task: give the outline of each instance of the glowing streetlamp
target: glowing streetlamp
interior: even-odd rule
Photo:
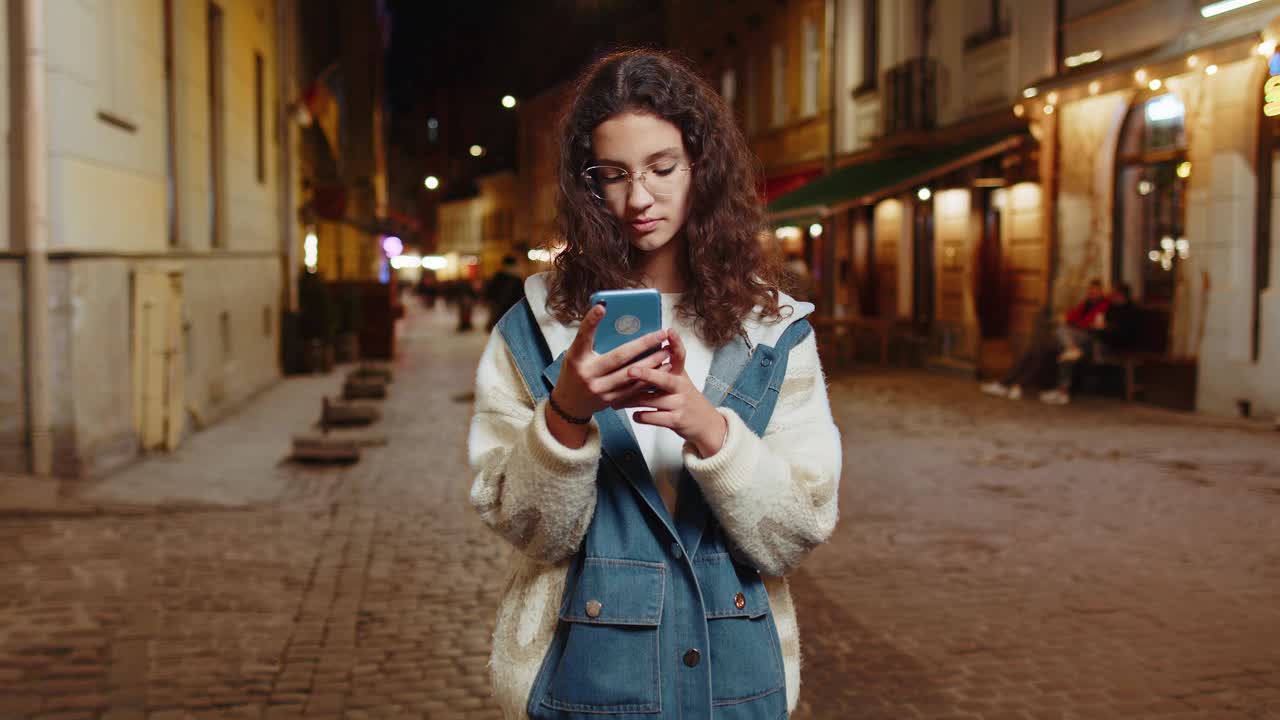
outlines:
[[[515,107],[517,103],[516,99],[511,95],[505,95],[501,100],[502,105],[504,108],[511,109]]]
[[[478,158],[484,154],[484,148],[479,145],[472,145],[469,150],[471,156]]]
[[[424,186],[429,190],[436,190],[440,184],[439,180],[436,176],[432,175],[425,178],[424,182]]]

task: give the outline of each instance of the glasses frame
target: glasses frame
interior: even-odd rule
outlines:
[[[656,197],[673,197],[675,193],[656,192],[649,187],[646,182],[647,176],[652,172],[654,167],[666,161],[659,160],[646,166],[642,169],[634,172],[618,166],[610,165],[596,165],[588,167],[581,171],[581,175],[591,195],[599,200],[604,201],[603,190],[596,192],[595,181],[592,177],[592,171],[602,169],[612,169],[622,172],[622,177],[618,180],[625,180],[627,184],[626,193],[630,195],[633,183],[640,182],[648,193]],[[694,163],[686,163],[680,168],[678,160],[676,170],[683,172],[691,172],[694,167]]]

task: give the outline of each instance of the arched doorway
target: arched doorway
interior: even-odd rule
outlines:
[[[1187,181],[1192,168],[1188,162],[1184,104],[1172,93],[1141,97],[1131,108],[1124,122],[1117,149],[1114,227],[1111,260],[1113,284],[1129,283],[1135,299],[1147,308],[1169,312],[1174,302],[1179,262],[1187,257],[1189,246],[1185,232]]]

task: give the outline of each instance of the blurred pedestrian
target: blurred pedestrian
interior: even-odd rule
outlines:
[[[812,301],[815,297],[815,282],[811,271],[802,254],[797,252],[788,253],[785,268],[789,278],[791,292],[796,299],[807,301]]]
[[[483,296],[488,306],[489,314],[487,331],[492,332],[493,328],[506,312],[524,298],[524,280],[516,273],[517,259],[511,255],[506,255],[503,259],[501,269],[492,276],[485,286]]]
[[[482,519],[518,550],[500,606],[490,662],[496,697],[507,718],[563,719],[606,713],[709,719],[730,706],[734,717],[781,718],[797,705],[800,669],[795,605],[781,576],[791,571],[835,529],[842,446],[830,409],[809,316],[814,307],[780,292],[782,266],[757,240],[762,221],[753,156],[724,101],[693,69],[661,52],[631,51],[606,56],[587,69],[561,127],[557,218],[565,247],[552,270],[526,282],[527,299],[499,323],[480,361],[468,453],[476,475],[470,496]],[[588,304],[594,290],[650,287],[662,293],[663,328],[601,355],[592,350],[605,308]]]
[[[474,309],[478,296],[472,281],[465,279],[458,279],[453,282],[453,295],[457,310],[458,318],[457,332],[463,333],[471,331],[474,327],[472,318]]]

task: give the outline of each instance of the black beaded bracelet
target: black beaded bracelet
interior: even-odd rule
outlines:
[[[557,415],[570,424],[579,425],[583,425],[587,424],[591,421],[592,417],[580,418],[570,415],[566,412],[557,404],[552,395],[548,395],[548,402],[550,407]]]

